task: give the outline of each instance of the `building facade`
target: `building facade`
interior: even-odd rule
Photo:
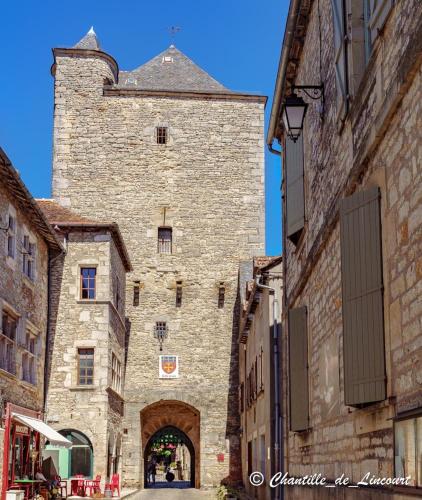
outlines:
[[[114,473],[121,473],[123,402],[127,327],[125,319],[125,277],[131,266],[124,242],[116,224],[96,221],[78,216],[51,200],[38,200],[39,205],[63,242],[66,251],[54,263],[51,272],[50,342],[47,350],[48,356],[46,408],[47,421],[72,442],[70,449],[49,445],[43,455],[44,461],[50,457],[62,479],[67,479],[81,473],[88,478],[100,475],[104,481]]]
[[[212,78],[173,46],[132,72],[119,71],[116,61],[100,49],[95,33],[91,30],[73,49],[54,49],[55,107],[54,126],[53,193],[56,202],[83,217],[112,220],[119,224],[133,265],[125,289],[128,321],[127,359],[124,394],[123,453],[122,476],[127,485],[144,485],[148,452],[156,434],[168,427],[179,429],[192,455],[192,486],[207,487],[240,480],[238,397],[238,360],[239,262],[264,253],[264,163],[263,138],[265,97],[232,92]],[[61,415],[70,409],[64,404]]]
[[[422,206],[421,73],[422,5],[415,1],[348,2],[323,0],[319,2],[294,0],[290,5],[267,141],[271,149],[275,138],[282,145],[284,210],[283,237],[285,284],[284,339],[289,358],[286,428],[285,466],[290,475],[299,477],[320,473],[332,482],[343,474],[353,486],[374,478],[410,477],[405,486],[385,482],[351,488],[339,486],[329,491],[323,487],[287,487],[286,498],[401,498],[421,494],[422,480],[420,452],[422,448],[421,248]],[[307,102],[308,109],[299,137],[288,123],[283,125],[283,113],[293,93]],[[296,86],[323,86],[323,99],[312,99]]]
[[[278,396],[275,391],[280,394],[280,382],[276,375],[280,365],[279,339],[281,319],[282,293],[282,257],[264,258],[255,258],[253,264],[253,280],[247,281],[245,299],[242,304],[239,329],[240,348],[239,353],[239,386],[241,433],[242,478],[246,492],[251,496],[264,500],[274,498],[275,491],[270,487],[268,479],[259,488],[250,483],[249,478],[253,472],[260,471],[267,479],[275,474],[280,447],[280,435],[276,432],[277,419],[280,426]]]
[[[38,431],[39,423],[43,421],[45,356],[48,333],[49,296],[48,292],[49,270],[52,261],[61,255],[62,247],[41,211],[21,180],[19,175],[2,149],[0,149],[0,310],[1,314],[0,331],[0,407],[1,417],[0,440],[0,460],[1,498],[5,498],[6,490],[32,472],[31,467],[38,467],[40,440],[44,438]],[[33,451],[37,454],[33,461],[24,458],[24,453],[30,455]],[[28,416],[34,425],[30,426],[25,420]]]

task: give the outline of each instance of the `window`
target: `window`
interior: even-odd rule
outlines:
[[[139,282],[135,282],[133,290],[133,306],[139,306],[140,300],[140,284]]]
[[[179,281],[176,284],[176,307],[179,308],[182,306],[182,283],[183,282]]]
[[[112,353],[112,389],[119,393],[121,392],[121,364],[119,360],[116,355]]]
[[[10,373],[15,374],[15,351],[16,341],[17,319],[4,310],[2,313],[2,328],[0,336],[0,368]]]
[[[37,337],[31,332],[27,331],[25,339],[25,346],[24,344],[25,351],[22,355],[22,379],[25,381],[35,385],[36,383],[36,370],[37,366],[36,359],[36,349]]]
[[[410,481],[408,485],[418,487],[422,486],[422,415],[416,417],[398,421],[394,423],[395,461],[395,477],[405,477],[410,476]]]
[[[16,220],[10,213],[8,216],[8,220],[7,243],[7,255],[12,258],[15,258],[16,240]]]
[[[119,308],[121,300],[120,289],[120,281],[117,275],[115,276],[114,285],[114,304],[117,310]]]
[[[260,468],[258,469],[264,476],[265,478],[266,474],[266,451],[265,438],[265,434],[261,434],[260,437]]]
[[[218,299],[218,308],[220,309],[224,308],[225,296],[225,287],[222,285],[221,284],[219,288]]]
[[[172,228],[166,227],[162,227],[158,228],[158,253],[164,253],[171,254],[172,252]]]
[[[244,400],[245,396],[244,385],[243,381],[240,385],[239,390],[239,404],[240,412],[243,413],[244,411]]]
[[[93,385],[94,377],[93,379],[94,363],[94,348],[78,348],[78,385]]]
[[[30,241],[29,235],[24,235],[22,247],[23,260],[22,271],[27,277],[33,280],[35,276],[35,259],[36,245]]]
[[[90,299],[92,300],[96,298],[96,268],[83,267],[81,270],[81,299]]]
[[[167,127],[156,127],[156,136],[157,144],[166,144],[168,140],[168,131]]]
[[[262,392],[264,389],[264,354],[263,349],[261,346],[258,361],[258,372],[259,370],[258,379],[258,393]]]

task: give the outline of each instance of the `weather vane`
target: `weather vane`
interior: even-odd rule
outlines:
[[[176,34],[181,31],[181,27],[177,26],[171,26],[168,30],[170,34],[172,42],[173,44]]]

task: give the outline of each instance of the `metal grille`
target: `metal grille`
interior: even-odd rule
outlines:
[[[182,284],[181,282],[177,282],[176,291],[176,307],[181,307],[182,305]]]
[[[171,228],[167,228],[161,227],[162,228],[158,228],[158,253],[172,253],[172,230]]]
[[[225,289],[224,287],[220,287],[219,289],[218,300],[218,308],[222,309],[223,307],[224,309],[225,295]]]

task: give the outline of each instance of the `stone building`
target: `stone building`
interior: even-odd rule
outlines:
[[[39,205],[63,242],[65,253],[55,261],[51,271],[51,304],[49,320],[51,336],[47,351],[48,357],[46,409],[47,421],[72,442],[73,446],[68,449],[51,445],[47,446],[47,451],[43,453],[44,459],[51,458],[63,480],[81,473],[89,478],[100,474],[103,480],[115,473],[121,473],[123,398],[127,328],[125,320],[125,284],[126,272],[132,268],[120,231],[115,223],[100,222],[80,216],[50,200],[38,200]]]
[[[291,0],[281,56],[267,141],[271,150],[275,138],[281,144],[283,161],[285,310],[283,320],[286,344],[289,348],[289,390],[287,397],[285,466],[290,475],[299,477],[320,472],[331,481],[344,474],[355,487],[367,474],[379,478],[411,476],[408,485],[374,484],[357,488],[286,488],[286,498],[400,498],[421,494],[422,480],[420,454],[422,439],[422,309],[421,305],[422,265],[422,138],[422,74],[421,70],[422,4],[417,1],[342,2]],[[308,108],[303,126],[294,131],[292,122],[283,124],[282,116],[292,102],[293,93],[307,102]],[[312,100],[297,86],[323,86],[323,99]],[[318,89],[306,89],[312,97],[318,97]],[[296,98],[297,110],[304,104]]]
[[[239,326],[239,340],[240,344],[239,359],[240,386],[239,387],[241,431],[242,479],[247,493],[261,500],[273,499],[275,491],[270,488],[268,479],[258,488],[251,484],[248,478],[253,472],[258,471],[268,478],[275,474],[278,468],[277,460],[279,456],[280,444],[280,427],[276,430],[276,424],[280,425],[279,407],[280,382],[276,375],[280,365],[279,340],[281,317],[282,293],[282,257],[260,257],[253,260],[253,280],[247,282],[245,298],[242,304]]]
[[[47,320],[50,298],[48,292],[49,270],[52,264],[60,255],[63,249],[40,209],[26,188],[4,151],[0,147],[0,310],[1,314],[0,331],[0,409],[1,415],[0,438],[0,464],[1,498],[5,498],[6,491],[16,481],[31,473],[32,462],[24,461],[22,451],[40,453],[40,426],[43,422],[45,350],[49,334]],[[54,438],[54,433],[48,435]]]
[[[195,487],[210,487],[225,481],[240,481],[238,397],[238,354],[239,262],[264,252],[264,163],[263,138],[265,97],[231,91],[216,81],[173,46],[133,71],[120,71],[115,60],[101,49],[92,29],[74,48],[54,48],[55,107],[54,120],[53,197],[60,205],[83,217],[117,221],[122,232],[133,266],[126,283],[126,311],[128,318],[127,360],[124,392],[123,455],[122,474],[125,485],[145,485],[145,461],[157,434],[169,427],[177,431],[190,451],[192,461],[191,482]],[[61,418],[71,409],[65,404],[50,414],[49,418]]]

